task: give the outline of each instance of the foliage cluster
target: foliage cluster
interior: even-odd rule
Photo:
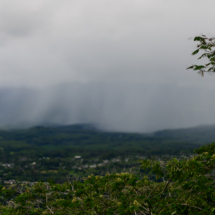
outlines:
[[[148,176],[132,174],[127,172],[112,174],[107,174],[104,176],[96,176],[92,175],[77,181],[62,183],[64,184],[55,184],[52,180],[48,183],[38,182],[32,185],[18,185],[14,187],[6,188],[2,186],[0,192],[1,200],[0,213],[3,215],[10,215],[32,214],[36,215],[43,214],[97,214],[124,214],[166,215],[181,214],[192,214],[199,215],[205,214],[210,215],[215,214],[215,193],[214,189],[215,179],[214,171],[215,163],[215,143],[197,149],[195,155],[187,159],[174,159],[167,161],[146,160],[140,160],[143,170],[149,172]],[[154,180],[152,176],[157,177]]]
[[[194,55],[198,54],[200,50],[202,50],[206,53],[204,53],[197,59],[208,58],[209,62],[207,64],[203,65],[193,65],[187,68],[188,69],[192,69],[195,71],[199,71],[202,75],[203,77],[205,72],[215,72],[215,50],[212,49],[215,47],[215,38],[213,37],[209,38],[204,35],[200,36],[198,36],[194,38],[194,41],[198,41],[200,43],[197,45],[197,49],[191,54]]]

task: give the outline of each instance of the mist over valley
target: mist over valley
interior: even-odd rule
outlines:
[[[206,88],[194,86],[182,86],[174,84],[158,84],[154,85],[147,83],[142,83],[100,82],[93,82],[89,83],[66,83],[44,88],[10,87],[0,89],[0,128],[28,128],[33,126],[57,124],[61,125],[80,124],[92,124],[105,131],[135,132],[144,133],[165,129],[186,128],[201,125],[214,124],[215,120],[214,110],[215,108],[215,102],[213,99],[213,90]]]

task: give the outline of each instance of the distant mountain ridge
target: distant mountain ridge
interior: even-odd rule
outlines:
[[[51,131],[52,134],[57,133],[69,133],[67,134],[76,133],[80,133],[84,135],[90,133],[94,135],[98,135],[113,136],[115,137],[120,136],[127,136],[132,135],[132,138],[136,137],[135,138],[147,140],[156,140],[157,142],[168,141],[168,142],[194,144],[201,145],[209,143],[215,142],[215,125],[203,125],[189,128],[173,129],[169,129],[161,130],[151,133],[126,132],[104,131],[97,126],[92,124],[73,124],[69,125],[51,124],[42,125],[34,126],[28,129],[24,128],[16,129],[0,129],[0,134],[4,131],[8,131],[11,136],[10,132],[22,130],[26,133],[30,132],[30,133],[34,131],[39,134],[41,132]],[[120,138],[120,142],[122,141]]]
[[[157,131],[151,134],[154,136],[168,139],[176,141],[176,140],[180,141],[184,141],[186,142],[203,144],[215,142],[215,125],[203,125],[194,127],[189,128],[173,129],[168,129]]]
[[[146,137],[151,137],[156,138],[165,139],[169,141],[179,142],[183,142],[199,144],[205,144],[215,142],[215,125],[202,125],[198,126],[189,128],[171,129],[167,129],[161,130],[151,133],[142,133],[144,134],[136,133],[137,134],[142,135]],[[75,124],[71,125],[47,125],[43,127],[55,127],[59,129],[65,130],[73,132],[95,132],[123,134],[124,133],[131,134],[135,134],[135,132],[118,132],[104,131],[100,129],[95,125],[89,124]],[[34,127],[32,128],[38,128],[36,127],[38,126]]]

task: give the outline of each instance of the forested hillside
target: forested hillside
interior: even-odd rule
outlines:
[[[69,126],[39,126],[28,129],[10,130],[0,130],[0,178],[4,184],[10,180],[21,181],[47,181],[49,178],[58,182],[65,181],[67,177],[83,177],[93,173],[103,175],[109,172],[119,172],[127,170],[134,167],[138,167],[137,160],[145,158],[169,159],[173,157],[186,156],[193,154],[193,150],[208,142],[210,136],[210,143],[215,139],[213,130],[214,126],[210,127],[202,127],[189,129],[160,131],[152,134],[148,134],[113,132],[104,132],[91,125],[73,125]],[[204,131],[204,135],[201,136],[201,131]]]
[[[171,129],[158,131],[152,134],[156,137],[158,137],[170,140],[177,141],[175,140],[182,141],[186,141],[190,143],[199,143],[201,144],[210,143],[214,141],[215,141],[215,125],[207,125],[203,126],[199,126],[191,128],[175,129]]]

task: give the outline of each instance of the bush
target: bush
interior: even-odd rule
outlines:
[[[141,165],[144,171],[150,173],[149,175],[140,177],[135,174],[127,173],[107,174],[104,176],[96,176],[92,175],[77,181],[69,182],[62,184],[56,184],[52,181],[44,183],[40,182],[24,185],[20,184],[10,188],[0,187],[1,202],[0,211],[1,215],[46,214],[105,214],[109,215],[118,214],[144,214],[150,215],[155,214],[159,215],[186,214],[205,214],[209,215],[215,213],[214,169],[215,165],[215,144],[211,144],[196,150],[198,154],[189,158],[177,159],[175,158],[169,161],[142,160]],[[152,176],[156,177],[155,181]]]

